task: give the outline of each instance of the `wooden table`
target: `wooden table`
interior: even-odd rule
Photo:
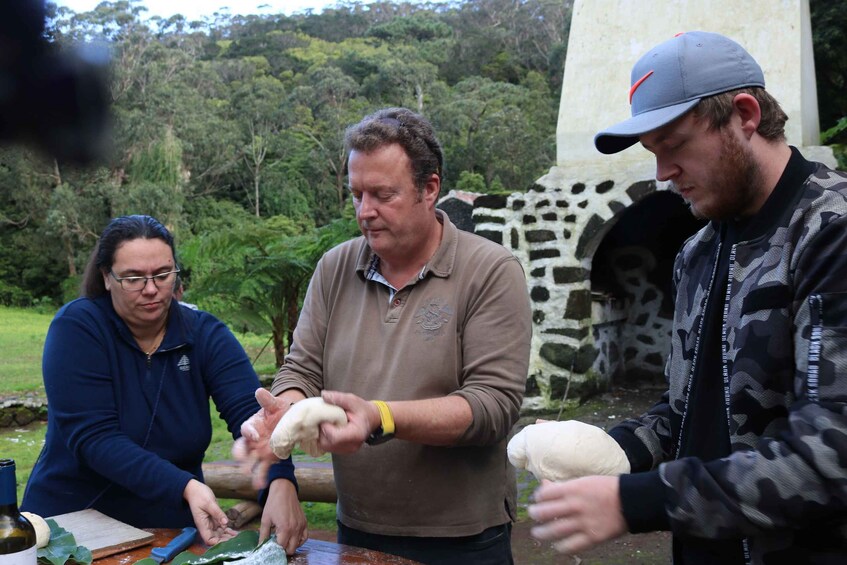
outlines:
[[[299,548],[294,556],[289,556],[288,564],[297,565],[301,564],[316,565],[344,565],[367,564],[404,565],[420,565],[415,562],[399,557],[372,550],[343,545],[335,543],[311,539]],[[147,529],[155,535],[152,543],[132,550],[95,560],[93,565],[131,565],[139,560],[150,556],[153,547],[164,546],[181,531],[177,529]],[[195,544],[188,549],[199,556],[209,548],[202,544]]]

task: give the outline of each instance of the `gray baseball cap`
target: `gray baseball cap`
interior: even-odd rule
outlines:
[[[746,50],[733,40],[716,33],[693,31],[681,34],[656,46],[639,59],[631,73],[630,101],[632,117],[600,132],[594,138],[595,147],[603,154],[618,153],[638,142],[639,136],[668,124],[693,108],[702,98],[728,91],[746,87],[765,87],[762,69]]]

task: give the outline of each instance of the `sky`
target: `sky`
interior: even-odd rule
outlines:
[[[204,16],[209,16],[224,7],[228,7],[231,14],[266,14],[283,13],[287,15],[311,8],[316,12],[327,6],[335,5],[338,0],[144,0],[141,4],[148,8],[147,17],[156,15],[166,18],[179,12],[189,20],[200,19]],[[103,0],[49,0],[58,5],[68,7],[78,13],[92,10]],[[373,0],[363,0],[364,4]]]

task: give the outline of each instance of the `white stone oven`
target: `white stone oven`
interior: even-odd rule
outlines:
[[[438,204],[463,228],[507,246],[524,264],[533,311],[533,346],[525,409],[551,408],[566,398],[582,398],[606,389],[612,383],[661,380],[669,340],[671,315],[670,284],[673,259],[681,243],[702,225],[692,217],[679,197],[665,190],[658,190],[655,181],[640,181],[627,186],[617,186],[612,180],[594,186],[581,183],[549,189],[539,185],[527,193],[498,196],[451,193]]]
[[[692,217],[682,200],[655,181],[652,157],[638,145],[614,156],[601,156],[593,147],[594,132],[629,116],[626,103],[631,65],[647,49],[681,31],[698,29],[723,33],[740,41],[762,65],[768,86],[790,117],[786,129],[789,143],[798,146],[807,158],[835,165],[830,148],[816,147],[819,135],[808,0],[784,0],[740,5],[732,0],[575,0],[557,130],[557,164],[526,193],[503,195],[475,195],[452,192],[438,203],[462,229],[473,231],[509,248],[523,263],[533,308],[534,331],[524,411],[557,409],[564,399],[584,398],[614,385],[662,380],[671,329],[672,304],[671,289],[673,259],[682,243],[702,225]]]

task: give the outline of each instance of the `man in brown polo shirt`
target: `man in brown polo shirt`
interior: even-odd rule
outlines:
[[[421,116],[403,108],[391,108],[371,114],[346,131],[349,186],[363,236],[336,246],[321,259],[312,278],[289,353],[271,388],[273,395],[258,393],[263,409],[244,426],[241,450],[254,460],[272,461],[267,439],[291,402],[322,394],[325,401],[344,408],[349,422],[345,427],[321,426],[320,448],[332,453],[338,500],[339,542],[405,556],[426,563],[511,563],[510,531],[515,515],[515,478],[506,456],[506,438],[519,413],[525,387],[531,336],[531,315],[523,267],[503,246],[457,229],[443,212],[435,208],[442,181],[442,151],[429,122]],[[290,513],[297,494],[289,480],[272,481],[268,503]],[[291,549],[306,540],[300,528],[275,519],[277,541]]]

